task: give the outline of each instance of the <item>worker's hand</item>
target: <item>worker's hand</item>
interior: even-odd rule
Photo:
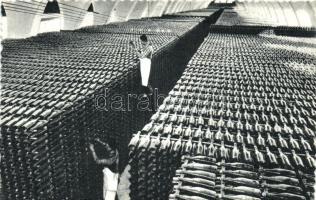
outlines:
[[[100,144],[101,142],[101,140],[99,138],[95,138],[95,141],[99,142]]]
[[[94,145],[90,143],[89,146],[90,149],[93,153],[94,151]]]

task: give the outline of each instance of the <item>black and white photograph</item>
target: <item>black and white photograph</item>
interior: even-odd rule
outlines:
[[[0,200],[316,200],[316,0],[1,0],[0,32],[1,46],[0,125]]]

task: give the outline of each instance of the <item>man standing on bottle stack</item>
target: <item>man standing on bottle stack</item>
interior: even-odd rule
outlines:
[[[141,44],[141,48],[139,49],[137,48],[133,42],[134,41],[130,41],[130,45],[134,48],[138,57],[140,61],[140,67],[141,77],[143,89],[143,96],[146,97],[152,94],[152,87],[148,84],[150,75],[151,67],[151,60],[153,55],[153,51],[154,51],[152,46],[149,42],[147,36],[144,34],[140,36]]]

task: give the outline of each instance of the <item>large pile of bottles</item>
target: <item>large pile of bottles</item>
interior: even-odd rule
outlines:
[[[219,191],[209,192],[199,188],[194,192],[192,187],[176,187],[175,190],[184,191],[184,195],[191,194],[200,194],[201,199],[211,199],[216,195],[221,195],[227,199],[238,199],[236,194],[252,196],[245,199],[308,199],[313,197],[314,193],[313,185],[314,180],[316,141],[315,133],[316,129],[316,78],[315,73],[299,70],[295,66],[302,68],[316,67],[315,63],[316,55],[297,50],[304,50],[305,46],[279,36],[273,37],[264,37],[259,35],[231,34],[222,34],[210,33],[188,64],[186,69],[173,89],[146,126],[134,136],[130,144],[130,158],[132,181],[131,195],[132,199],[152,199],[152,194],[159,194],[164,200],[172,189],[172,179],[176,174],[176,170],[180,165],[182,155],[201,155],[213,158],[220,164],[210,168],[220,175],[219,180],[223,182]],[[229,184],[236,178],[235,184],[244,173],[246,178],[252,178],[256,181],[260,180],[260,184],[253,188],[233,187]],[[225,167],[226,163],[241,162],[241,166],[249,164],[250,172],[241,171],[235,167]],[[174,199],[192,199],[176,195],[170,197]],[[280,175],[280,179],[274,179],[273,175]],[[142,177],[152,177],[148,180]],[[238,198],[243,200],[243,195]],[[295,51],[290,48],[295,47]]]
[[[99,199],[92,193],[96,180],[92,177],[101,177],[93,168],[88,147],[91,139],[98,137],[105,141],[110,138],[116,139],[120,155],[120,162],[123,166],[127,159],[128,152],[126,148],[131,137],[132,131],[138,130],[147,122],[149,113],[137,111],[136,107],[131,106],[132,111],[114,111],[104,106],[104,95],[108,100],[114,95],[119,95],[140,94],[140,82],[139,65],[136,54],[129,46],[131,39],[138,47],[140,43],[139,38],[141,32],[133,30],[140,29],[147,31],[154,26],[145,19],[137,21],[123,23],[117,26],[109,25],[97,27],[102,30],[109,30],[109,32],[99,32],[94,28],[81,30],[74,32],[66,31],[58,33],[46,33],[38,36],[20,40],[3,40],[2,63],[1,136],[1,155],[3,155],[1,170],[3,190],[7,199]],[[167,32],[159,32],[147,36],[156,51],[152,62],[154,74],[152,78],[152,85],[159,85],[160,91],[168,91],[174,84],[175,80],[168,78],[172,76],[179,77],[185,65],[202,40],[206,33],[200,20],[186,18],[181,23],[168,20],[167,29],[180,35],[171,35]],[[190,47],[188,41],[194,41]]]

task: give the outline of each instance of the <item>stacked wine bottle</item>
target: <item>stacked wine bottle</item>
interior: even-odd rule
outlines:
[[[97,180],[93,177],[101,177],[93,169],[88,146],[91,138],[98,137],[105,141],[110,138],[116,139],[120,155],[121,169],[127,161],[128,152],[126,148],[131,137],[132,131],[139,130],[148,120],[149,112],[143,112],[137,111],[136,102],[130,102],[131,112],[110,110],[104,103],[103,99],[109,100],[115,95],[140,94],[140,78],[136,53],[128,45],[131,39],[139,46],[139,31],[132,33],[131,28],[147,30],[151,25],[144,19],[137,22],[131,22],[122,23],[119,29],[101,25],[100,29],[111,30],[107,33],[81,30],[76,32],[47,33],[34,37],[21,40],[7,40],[3,42],[2,61],[1,142],[1,153],[3,157],[1,165],[1,170],[3,190],[7,199],[98,199],[98,194],[93,193]],[[168,20],[168,29],[176,33],[178,25],[181,31],[178,36],[157,32],[154,36],[149,34],[149,39],[155,50],[153,61],[153,85],[159,85],[159,91],[168,91],[175,83],[175,79],[167,79],[171,76],[179,77],[188,61],[206,34],[205,24],[201,23],[195,19],[190,20],[186,17],[187,22],[178,23]],[[190,40],[194,41],[194,46],[187,45]],[[123,30],[127,32],[117,34]],[[175,55],[168,54],[173,51]]]
[[[260,185],[260,194],[252,196],[256,198],[279,199],[307,199],[313,197],[312,179],[315,168],[316,130],[316,101],[315,96],[316,86],[315,71],[297,70],[296,66],[303,68],[315,67],[315,52],[304,52],[307,46],[290,40],[282,36],[269,37],[249,34],[221,34],[211,33],[204,41],[197,52],[191,60],[182,76],[156,113],[152,117],[150,122],[135,136],[130,145],[134,152],[138,151],[138,137],[141,142],[143,137],[149,137],[157,143],[170,143],[170,148],[165,151],[179,154],[194,155],[200,154],[209,156],[219,161],[248,163],[256,167],[256,174],[259,169],[271,169],[291,179],[291,172],[300,183],[300,189],[284,191],[293,187],[284,181],[278,190],[269,183]],[[164,164],[156,163],[157,174],[170,170],[164,182],[157,182],[153,184],[157,187],[162,184],[169,189],[172,187],[172,182],[168,177],[174,175],[175,171],[171,171],[179,162],[179,156],[169,158],[172,167],[167,170]],[[132,167],[131,173],[148,173],[144,164],[140,172],[137,167]],[[143,182],[135,178],[133,188]],[[172,146],[179,143],[182,148],[174,150]],[[311,43],[308,48],[315,48],[315,44]],[[135,157],[131,156],[129,161],[134,161]],[[136,191],[133,199],[138,199]],[[167,194],[158,193],[163,196]]]
[[[221,162],[217,162],[209,156],[187,156],[183,157],[181,168],[176,171],[176,175],[173,179],[173,190],[168,199],[194,199],[198,200],[217,199],[235,200],[236,199],[251,199],[255,200],[266,199],[309,199],[313,197],[307,194],[305,185],[301,185],[301,175],[292,170],[280,168],[267,168],[259,165],[239,162],[226,162],[223,159]],[[305,176],[311,178],[311,175],[302,175]]]

